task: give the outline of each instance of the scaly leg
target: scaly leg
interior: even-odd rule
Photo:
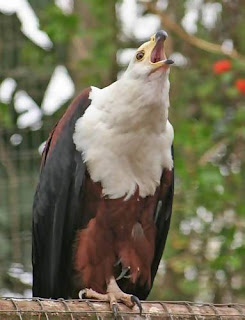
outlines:
[[[140,301],[136,296],[124,293],[119,287],[114,277],[112,277],[109,282],[109,283],[107,287],[107,293],[105,294],[101,294],[91,289],[84,289],[79,292],[79,298],[82,299],[85,297],[88,298],[100,300],[104,301],[108,301],[110,304],[110,306],[115,317],[117,317],[119,309],[117,302],[119,302],[119,301],[123,303],[127,306],[131,308],[136,304],[139,308],[140,312],[141,315],[142,311],[142,306]]]

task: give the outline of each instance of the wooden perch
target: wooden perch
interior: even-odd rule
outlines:
[[[27,299],[2,298],[0,301],[0,319],[9,320],[17,320],[40,319],[50,320],[59,319],[64,320],[68,319],[72,320],[93,319],[113,319],[113,317],[108,303],[100,301],[88,300],[61,300],[35,299],[31,300]],[[216,319],[221,320],[230,320],[235,319],[240,320],[245,319],[245,305],[239,304],[214,305],[212,304],[201,304],[189,302],[170,302],[156,301],[152,302],[142,302],[143,308],[142,316],[140,317],[137,308],[129,309],[124,304],[119,304],[120,309],[118,319],[159,319],[163,320],[167,319],[178,320],[184,319],[206,320],[204,319],[212,320]]]

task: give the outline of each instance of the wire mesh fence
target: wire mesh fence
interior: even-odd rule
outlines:
[[[57,62],[57,56],[64,57],[62,52],[57,55],[57,50],[62,51],[61,47],[48,51],[39,47],[24,35],[23,27],[17,7],[4,10],[4,5],[0,10],[0,88],[5,79],[12,79],[15,84],[12,92],[8,94],[8,98],[1,100],[2,96],[0,95],[0,296],[10,294],[14,296],[20,294],[31,285],[31,217],[33,197],[37,183],[41,154],[41,150],[51,128],[56,121],[53,117],[49,117],[44,121],[45,125],[34,128],[27,127],[22,129],[17,125],[20,114],[16,109],[16,93],[21,91],[26,93],[39,107]],[[44,8],[55,3],[51,0],[29,0],[25,6],[31,6],[38,18],[42,13]],[[26,276],[29,271],[28,282]],[[60,63],[64,62],[59,58]]]
[[[33,198],[37,182],[42,148],[48,135],[49,127],[46,126],[37,131],[13,129],[0,128],[0,224],[1,228],[0,237],[1,251],[0,255],[1,265],[0,269],[2,282],[0,288],[12,287],[13,292],[21,292],[25,285],[15,284],[9,279],[9,275],[14,273],[9,271],[13,268],[13,263],[17,263],[23,266],[23,271],[31,271],[31,219]]]

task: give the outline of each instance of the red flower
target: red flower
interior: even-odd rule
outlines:
[[[224,60],[219,60],[213,64],[213,70],[215,74],[221,74],[230,70],[231,68],[231,64],[230,60],[226,59],[222,59]]]
[[[241,79],[237,79],[235,83],[235,85],[238,91],[241,93],[245,94],[245,79],[243,78],[239,78]]]

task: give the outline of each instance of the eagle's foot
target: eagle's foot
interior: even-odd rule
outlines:
[[[91,289],[84,289],[79,292],[79,297],[80,299],[87,298],[100,300],[104,301],[108,301],[110,304],[110,306],[115,318],[117,317],[119,311],[118,302],[122,302],[123,303],[127,306],[131,308],[136,304],[139,309],[141,315],[142,313],[142,306],[140,301],[136,296],[124,293],[119,287],[116,282],[117,281],[113,278],[112,277],[107,287],[107,293],[105,294],[101,294]]]

